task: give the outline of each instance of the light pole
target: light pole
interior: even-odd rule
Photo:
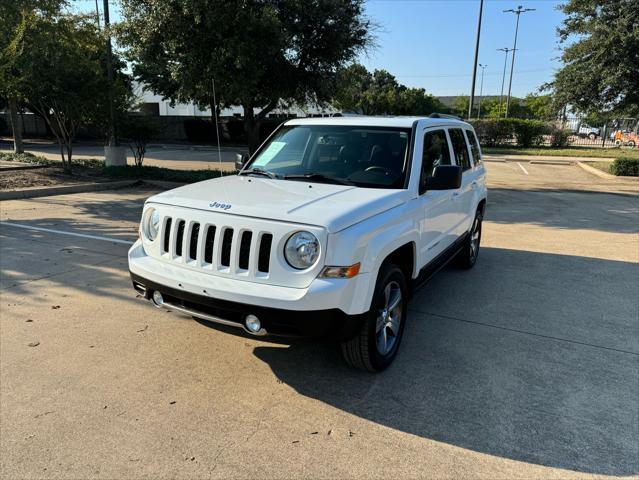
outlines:
[[[505,13],[515,13],[517,17],[516,22],[516,28],[515,33],[512,59],[510,75],[509,86],[506,107],[505,117],[507,118],[509,113],[509,109],[511,96],[512,82],[513,77],[514,65],[517,42],[518,30],[520,15],[523,13],[531,11],[535,11],[537,9],[524,8],[520,5],[515,9],[510,9],[502,11]]]
[[[96,19],[98,30],[100,29],[100,17],[98,4],[98,0],[95,0]]]
[[[481,80],[480,85],[480,96],[478,110],[478,118],[481,118],[481,109],[483,98],[483,85],[485,68],[488,66],[485,64],[478,64],[480,65],[478,66],[482,68]]]
[[[508,53],[513,50],[506,47],[504,48],[497,49],[497,51],[501,51],[505,52],[504,66],[503,71],[501,88],[500,97],[499,103],[498,118],[501,118],[502,106],[503,97],[503,93],[505,81],[505,77],[507,65]]]
[[[478,24],[477,29],[475,50],[473,66],[471,93],[469,101],[468,118],[472,118],[472,111],[474,102],[474,98],[476,79],[478,55],[480,40],[481,27],[483,8],[483,0],[480,0],[480,5],[478,19]]]
[[[104,28],[106,33],[106,59],[109,118],[109,135],[108,144],[105,148],[105,163],[107,166],[116,165],[126,165],[126,151],[124,147],[119,146],[117,135],[115,122],[114,87],[114,81],[112,59],[112,50],[110,30],[109,5],[108,0],[104,0],[103,3]]]

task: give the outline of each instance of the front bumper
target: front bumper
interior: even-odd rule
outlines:
[[[348,315],[337,309],[306,311],[286,310],[245,304],[222,300],[208,296],[199,295],[164,286],[144,278],[131,272],[131,277],[135,290],[142,294],[146,299],[150,299],[156,290],[161,293],[168,308],[177,311],[217,323],[243,328],[246,316],[250,314],[259,317],[263,330],[258,335],[266,334],[297,337],[322,337],[342,340],[351,337],[356,333],[364,318],[365,314],[355,315]]]
[[[365,300],[369,274],[361,274],[352,279],[315,279],[308,288],[295,288],[261,284],[216,276],[184,268],[147,256],[139,240],[129,251],[129,267],[134,287],[148,299],[156,289],[173,305],[177,305],[197,317],[214,317],[239,326],[243,324],[246,315],[251,314],[258,316],[264,329],[270,334],[281,335],[346,338],[354,334],[368,309]]]

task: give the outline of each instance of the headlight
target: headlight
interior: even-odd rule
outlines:
[[[142,225],[143,232],[145,236],[149,241],[153,241],[157,236],[159,231],[160,221],[160,216],[158,212],[153,208],[149,208],[144,214]]]
[[[310,267],[315,264],[320,254],[320,247],[319,240],[312,233],[305,231],[301,231],[292,235],[285,244],[284,251],[285,258],[289,265],[297,269],[305,269]]]

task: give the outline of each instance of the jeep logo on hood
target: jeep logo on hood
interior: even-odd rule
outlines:
[[[215,202],[211,202],[209,205],[210,208],[215,208],[219,209],[226,210],[230,209],[232,206],[231,204],[226,204]]]

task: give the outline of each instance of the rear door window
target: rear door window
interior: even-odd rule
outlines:
[[[470,157],[466,141],[464,134],[461,129],[449,129],[449,134],[451,139],[453,150],[457,165],[461,166],[463,171],[467,170],[471,168]]]

